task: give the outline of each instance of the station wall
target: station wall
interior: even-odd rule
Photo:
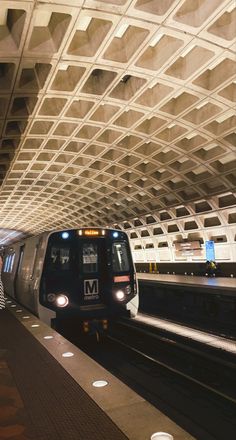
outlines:
[[[125,230],[129,236],[134,260],[136,264],[157,262],[162,263],[195,263],[202,263],[206,261],[207,257],[206,252],[206,242],[210,241],[214,242],[215,262],[236,262],[236,200],[235,195],[227,193],[222,195],[211,198],[197,201],[193,203],[170,208],[157,212],[153,212],[149,215],[142,216],[115,226]]]

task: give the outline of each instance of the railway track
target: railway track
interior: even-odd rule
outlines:
[[[111,337],[121,344],[134,351],[156,363],[191,381],[196,383],[210,391],[236,404],[236,374],[235,354],[226,352],[222,349],[216,348],[162,329],[155,328],[149,325],[133,321],[123,320],[112,327]]]
[[[235,437],[236,429],[235,417],[236,411],[236,401],[234,393],[235,375],[235,365],[228,359],[224,360],[222,356],[217,358],[216,354],[203,352],[201,354],[200,348],[180,341],[176,341],[167,334],[160,333],[148,326],[138,325],[131,321],[124,320],[112,325],[109,335],[100,345],[94,342],[80,344],[80,348],[109,370],[160,410],[199,440],[220,440],[226,437],[226,432],[229,439]]]

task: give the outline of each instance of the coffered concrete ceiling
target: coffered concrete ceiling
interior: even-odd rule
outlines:
[[[229,206],[235,205],[236,157],[236,2],[232,0],[53,0],[43,1],[1,0],[0,11],[0,227],[35,234],[44,230],[92,225],[124,225],[124,221],[135,222],[138,218],[152,215],[157,222],[162,212],[187,208],[192,215],[197,215],[199,204],[209,203],[218,212],[221,200],[230,200]],[[230,210],[231,219],[236,215]]]

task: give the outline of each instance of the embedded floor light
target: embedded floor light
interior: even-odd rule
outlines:
[[[31,327],[36,328],[34,327],[39,327],[39,324],[32,324]]]
[[[49,340],[49,339],[53,339],[53,336],[49,335],[44,336],[44,339]]]
[[[104,380],[96,380],[98,381],[94,381],[92,385],[93,385],[93,386],[98,388],[103,387],[108,385],[108,382]]]
[[[64,357],[71,357],[75,355],[71,352],[66,352],[61,355]]]
[[[173,436],[170,434],[163,432],[157,432],[153,434],[152,433],[151,440],[174,440]]]
[[[19,309],[15,311],[17,312],[15,313],[19,313],[22,312],[22,311],[23,310]]]
[[[29,316],[23,316],[22,319],[29,319],[31,317]]]
[[[13,304],[9,307],[14,308],[17,306],[14,304]]]

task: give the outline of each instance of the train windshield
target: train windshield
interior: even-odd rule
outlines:
[[[95,242],[84,242],[82,246],[82,252],[83,272],[84,274],[94,273],[98,272],[98,244]]]
[[[130,259],[129,255],[127,242],[114,242],[112,245],[112,264],[113,272],[117,272],[116,273],[128,271],[130,270]]]
[[[48,265],[47,269],[49,270],[56,271],[66,271],[70,269],[70,249],[68,245],[54,244],[50,249],[50,254],[48,260]]]

